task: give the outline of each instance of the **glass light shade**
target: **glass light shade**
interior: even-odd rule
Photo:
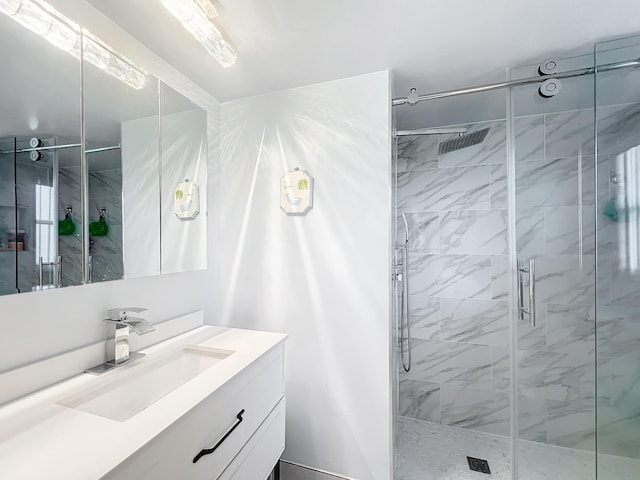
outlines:
[[[14,15],[20,9],[21,5],[21,0],[0,0],[0,12],[1,12],[7,15]]]
[[[43,37],[50,43],[58,48],[71,54],[76,58],[80,58],[80,27],[43,0],[0,0],[0,12],[4,13],[26,28]],[[85,31],[86,38],[84,56],[85,60],[132,87],[136,89],[142,88],[146,81],[146,73],[96,37]]]
[[[22,2],[21,6],[17,12],[12,17],[23,26],[37,34],[46,38],[46,35],[49,31],[54,20],[50,14],[39,4],[28,0],[27,0]]]
[[[212,17],[206,4],[212,9],[213,8],[208,0],[160,0],[166,9],[181,22],[185,28],[197,41],[203,45],[210,55],[224,67],[228,67],[234,64],[237,57],[235,52],[231,46],[224,38],[220,32],[212,22]]]
[[[110,64],[110,53],[85,33],[83,47],[84,45],[84,60],[103,70],[107,69]]]
[[[143,88],[146,82],[146,73],[125,58],[108,45],[93,35],[88,31],[83,29],[84,41],[84,60],[94,65],[115,78],[127,84],[135,89],[139,89]]]
[[[209,0],[163,0],[162,2],[171,13],[182,22],[189,21],[200,12],[204,13],[205,17],[211,20],[219,15]]]
[[[213,19],[218,16],[218,13],[212,4],[210,0],[195,0],[195,1],[209,19]]]

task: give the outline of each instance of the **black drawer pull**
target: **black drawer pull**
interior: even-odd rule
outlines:
[[[240,424],[243,420],[243,414],[246,412],[243,408],[236,416],[237,420],[235,423],[224,435],[212,448],[208,449],[204,449],[199,452],[193,459],[193,463],[195,463],[202,457],[209,454],[213,453],[231,434]]]

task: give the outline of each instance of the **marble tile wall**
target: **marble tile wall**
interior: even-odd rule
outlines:
[[[515,119],[516,237],[518,258],[536,260],[537,324],[534,329],[522,321],[517,321],[518,343],[517,352],[520,438],[561,446],[593,450],[595,443],[595,338],[594,309],[596,284],[595,251],[595,164],[593,154],[593,110],[579,110]]]
[[[7,231],[14,228],[14,211],[13,178],[14,174],[13,165],[13,157],[0,154],[0,295],[15,293],[15,257],[14,252],[7,251],[6,239]],[[11,146],[5,146],[0,139],[0,150],[9,149]]]
[[[26,292],[31,291],[38,283],[38,270],[35,251],[36,238],[35,213],[35,202],[34,185],[52,185],[53,179],[50,161],[34,163],[25,158],[18,157],[17,167],[18,183],[18,228],[25,231],[25,243],[24,250],[18,254],[18,285],[21,291]],[[82,284],[82,255],[80,231],[80,166],[66,166],[59,169],[58,184],[58,217],[63,220],[67,206],[72,208],[77,228],[75,236],[58,236],[58,252],[62,257],[62,281],[65,286]],[[13,191],[13,157],[9,158],[0,156],[0,294],[15,293],[15,252],[4,252],[6,231],[14,228],[13,207],[14,202]],[[45,280],[54,283],[54,269],[45,266]]]
[[[93,257],[93,281],[97,282],[121,279],[124,277],[123,256],[122,197],[122,172],[120,168],[102,171],[91,172],[89,176],[89,201],[90,221],[98,221],[100,209],[106,209],[107,213],[106,220],[109,226],[109,233],[103,237],[91,237],[90,253]]]
[[[509,366],[508,362],[509,322],[507,259],[508,245],[506,146],[506,122],[496,121],[467,125],[469,133],[486,128],[490,129],[484,141],[477,145],[439,155],[439,142],[449,140],[453,135],[404,137],[398,144],[397,200],[399,213],[405,213],[410,229],[409,258],[409,284],[413,343],[411,372],[401,374],[399,414],[407,417],[505,435],[509,434]]]
[[[599,157],[593,158],[592,121],[593,111],[587,110],[518,119],[516,131],[517,237],[519,256],[536,258],[538,295],[539,327],[533,330],[524,324],[518,324],[519,397],[521,408],[521,437],[562,446],[593,450],[595,445],[596,407],[598,414],[598,448],[601,453],[640,457],[640,390],[633,391],[640,378],[640,332],[633,319],[639,318],[640,274],[632,270],[629,254],[620,248],[629,236],[629,223],[612,221],[603,213],[610,199],[614,198],[623,181],[618,154],[638,143],[638,105],[602,108],[598,111]],[[617,328],[625,340],[613,333]],[[616,177],[621,180],[616,184],[610,180]],[[597,248],[595,242],[596,224],[598,237]],[[597,313],[594,303],[596,297],[598,302]]]
[[[102,171],[90,174],[90,207],[92,214],[90,220],[97,220],[99,208],[106,208],[110,232],[106,237],[93,239],[92,252],[94,256],[94,281],[101,281],[119,279],[123,277],[122,247],[122,187],[121,170]],[[38,272],[35,255],[35,225],[34,208],[35,200],[33,186],[39,183],[51,184],[51,169],[31,163],[18,162],[18,202],[23,208],[19,208],[19,228],[25,230],[25,250],[19,254],[18,270],[19,288],[23,291],[31,291],[38,281]],[[80,227],[81,223],[80,184],[80,166],[67,166],[59,168],[58,213],[60,219],[64,218],[67,206],[72,208],[72,217],[77,227],[75,235],[58,237],[58,251],[62,258],[62,282],[64,286],[82,284],[82,253]],[[6,236],[6,231],[13,228],[13,162],[0,162],[0,210],[0,235]],[[4,238],[0,243],[0,294],[15,292],[15,252],[2,252]],[[45,267],[45,275],[49,274],[53,275],[53,270],[47,272]]]
[[[599,452],[640,458],[640,272],[637,259],[640,254],[640,246],[637,241],[638,210],[637,167],[640,156],[640,104],[603,109],[598,119],[598,148],[602,156],[598,163],[598,269],[596,324],[598,379],[597,409],[598,415],[598,448]],[[607,207],[615,204],[620,218],[614,220],[603,213]]]
[[[598,123],[602,138],[597,165],[593,155],[593,111],[588,109],[515,119],[516,232],[518,257],[536,259],[538,325],[533,329],[524,322],[517,322],[519,379],[519,424],[522,439],[587,450],[594,449],[596,402],[599,409],[600,450],[605,453],[640,457],[640,359],[640,270],[631,268],[627,257],[632,253],[619,248],[628,232],[628,224],[611,221],[601,213],[616,191],[610,178],[623,175],[616,154],[634,144],[628,137],[638,131],[620,120],[640,118],[638,106],[600,109]],[[509,392],[510,388],[507,231],[507,177],[504,121],[467,126],[472,130],[492,128],[483,144],[438,156],[438,136],[404,137],[398,145],[398,211],[407,215],[410,228],[410,271],[411,317],[414,339],[412,372],[401,375],[400,415],[504,435],[509,435]],[[598,395],[596,399],[596,325],[598,336]],[[598,228],[598,257],[595,243],[596,215]],[[598,315],[593,300],[598,293]]]
[[[62,282],[63,286],[79,285],[82,284],[82,242],[81,231],[82,219],[81,214],[82,210],[80,197],[81,187],[80,178],[81,180],[80,166],[73,165],[59,168],[58,211],[58,215],[59,219],[65,219],[66,208],[71,207],[72,211],[71,217],[76,226],[76,230],[74,234],[69,236],[58,236],[58,247],[59,253],[62,257]]]

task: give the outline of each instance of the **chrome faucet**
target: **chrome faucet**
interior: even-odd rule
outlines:
[[[98,375],[119,366],[128,363],[145,355],[138,352],[130,352],[129,339],[131,329],[140,336],[155,330],[152,324],[146,320],[141,318],[129,317],[129,313],[140,313],[146,310],[145,308],[133,307],[128,307],[124,308],[117,308],[108,310],[108,317],[104,320],[107,324],[106,357],[106,362],[90,369],[85,372]]]

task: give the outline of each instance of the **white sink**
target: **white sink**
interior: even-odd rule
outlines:
[[[206,370],[219,363],[233,353],[233,351],[213,348],[188,346],[157,359],[147,358],[148,363],[143,363],[130,369],[114,370],[116,378],[99,384],[58,402],[61,405],[118,421],[125,421]]]

